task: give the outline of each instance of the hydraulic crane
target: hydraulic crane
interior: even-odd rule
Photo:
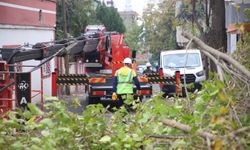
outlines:
[[[90,25],[86,27],[84,34],[76,38],[70,38],[56,41],[39,43],[35,44],[32,48],[27,48],[23,47],[17,48],[0,48],[0,55],[1,59],[0,66],[0,111],[5,112],[11,109],[13,105],[11,100],[12,98],[12,86],[15,85],[16,93],[16,100],[19,107],[26,107],[28,102],[30,102],[30,86],[26,86],[29,84],[22,81],[26,78],[29,83],[30,81],[30,73],[18,73],[14,76],[10,76],[10,72],[15,72],[11,64],[32,59],[38,60],[42,60],[41,64],[32,69],[31,72],[39,68],[48,61],[55,57],[60,57],[68,55],[73,59],[80,58],[85,68],[85,74],[60,74],[54,73],[56,77],[55,84],[60,85],[85,85],[85,91],[88,95],[88,103],[97,103],[102,101],[111,100],[112,88],[112,78],[117,70],[122,67],[124,58],[131,57],[131,49],[123,43],[123,35],[116,32],[106,32],[105,26],[99,25]],[[139,81],[141,85],[141,90],[137,92],[139,95],[148,96],[152,96],[152,87],[150,83],[156,83],[177,82],[177,78],[168,78],[160,77],[160,73],[155,75],[150,75],[147,77],[139,77]],[[136,56],[135,50],[132,53],[133,61]],[[27,88],[28,93],[27,95],[23,94]]]

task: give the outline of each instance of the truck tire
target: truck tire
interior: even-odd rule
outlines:
[[[97,104],[101,102],[100,99],[100,97],[90,97],[88,96],[86,100],[87,100],[87,104],[89,105],[90,104]]]

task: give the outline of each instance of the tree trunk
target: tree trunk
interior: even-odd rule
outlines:
[[[222,52],[227,52],[227,40],[225,24],[225,4],[224,0],[210,0],[211,16],[211,23],[207,32],[204,33],[203,38],[206,44]],[[211,66],[210,70],[215,71],[216,71],[216,65],[212,62],[211,61],[210,68]]]
[[[63,37],[66,38],[67,38],[67,24],[66,11],[65,0],[62,0],[62,6],[63,22]],[[64,64],[65,70],[65,74],[69,74],[69,56],[66,54],[64,57]],[[66,95],[70,95],[70,88],[69,86],[65,86],[65,93]]]
[[[225,5],[224,0],[211,0],[210,6],[211,8],[212,13],[211,17],[211,24],[209,29],[208,32],[206,32],[204,36],[206,41],[205,43],[212,47],[221,51],[222,52],[226,52],[227,45],[227,41],[225,23]]]

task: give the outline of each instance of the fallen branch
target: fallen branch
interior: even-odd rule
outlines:
[[[223,71],[221,67],[222,64],[219,63],[219,60],[215,60],[217,59],[212,55],[206,51],[202,51],[205,55],[211,59],[216,65],[218,74],[221,81],[225,80],[224,79],[223,75],[224,77],[224,75]]]
[[[163,119],[165,120],[162,120],[162,123],[165,125],[175,128],[179,129],[185,132],[191,132],[192,128],[189,126],[185,124],[180,123],[174,120],[167,119]],[[208,132],[203,131],[199,130],[197,130],[196,133],[197,135],[202,137],[206,139],[207,138],[214,140],[216,136]]]
[[[198,45],[201,49],[202,50],[204,50],[212,54],[217,56],[218,57],[223,59],[231,64],[236,68],[242,73],[250,80],[250,71],[249,71],[242,65],[237,61],[228,55],[217,50],[207,45],[202,41],[198,38],[189,33],[185,32],[183,32],[182,35],[187,38],[191,40],[192,39],[193,39],[194,43]]]
[[[182,135],[149,135],[148,138],[154,138],[167,139],[177,139],[190,138],[188,136]]]
[[[241,81],[247,85],[249,84],[248,81],[248,79],[235,71],[233,68],[229,68],[228,65],[227,66],[225,62],[223,62],[220,64],[223,69],[228,73],[232,75],[231,76],[236,78]],[[236,81],[235,83],[237,83]]]
[[[250,130],[250,126],[246,126],[248,127],[244,127],[237,130],[233,132],[228,134],[228,135],[225,136],[229,137],[233,137],[238,134],[246,131]],[[248,133],[248,132],[247,131],[247,133]]]

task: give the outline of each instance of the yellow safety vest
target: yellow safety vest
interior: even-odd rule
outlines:
[[[134,87],[133,79],[134,75],[133,74],[133,70],[127,67],[123,67],[117,71],[116,74],[118,81],[117,90],[117,94],[133,94],[133,85]]]

